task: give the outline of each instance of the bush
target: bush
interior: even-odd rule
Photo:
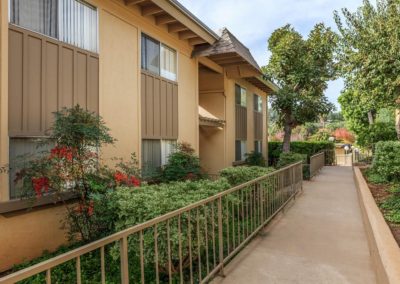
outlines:
[[[372,149],[377,142],[382,141],[397,141],[397,135],[394,122],[376,122],[368,127],[368,131],[363,132],[358,135],[357,142],[358,145]]]
[[[169,156],[169,159],[162,172],[162,180],[166,182],[177,181],[192,180],[196,180],[201,178],[202,176],[199,158],[195,154],[194,149],[187,143],[178,143],[176,147],[176,151]]]
[[[374,172],[378,174],[383,178],[388,181],[400,181],[400,141],[381,141],[376,144],[375,150],[375,154],[373,159],[372,168]]]
[[[262,153],[257,152],[253,151],[251,153],[247,153],[245,154],[246,158],[245,161],[247,165],[252,166],[257,166],[264,167],[266,166],[266,162],[262,154]]]
[[[269,167],[269,168],[264,167],[250,166],[241,166],[237,167],[232,167],[226,168],[220,171],[220,176],[226,178],[227,180],[231,186],[236,186],[252,180],[259,177],[263,176],[274,171],[274,168]]]
[[[288,153],[281,153],[277,164],[277,168],[282,168],[291,164],[301,161],[304,163],[308,162],[307,161],[307,155],[291,152]]]
[[[400,190],[397,185],[390,190],[391,192],[391,196],[386,199],[381,205],[381,208],[384,209],[384,213],[385,217],[389,222],[396,223],[400,223]]]
[[[334,143],[330,142],[324,142],[322,141],[318,142],[300,141],[291,142],[291,151],[295,153],[304,154],[307,156],[307,160],[313,155],[321,151],[325,150],[329,150],[333,153],[335,147]],[[270,166],[275,166],[279,159],[279,157],[282,152],[283,142],[268,142],[268,160]],[[334,155],[326,155],[326,164],[332,164],[334,160]]]

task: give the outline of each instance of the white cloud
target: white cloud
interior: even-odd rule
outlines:
[[[316,23],[323,22],[327,25],[335,29],[335,24],[333,18],[333,11],[341,9],[345,7],[353,11],[362,4],[362,0],[281,0],[279,1],[269,0],[178,0],[214,31],[218,32],[222,27],[226,27],[244,43],[251,51],[260,66],[266,65],[268,59],[267,46],[267,41],[272,32],[276,29],[286,24],[290,23],[301,33],[306,36]],[[340,79],[339,81],[331,82],[327,91],[328,96],[332,102],[337,103],[337,98],[344,83]]]

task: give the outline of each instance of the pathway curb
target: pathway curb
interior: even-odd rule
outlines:
[[[362,174],[360,169],[357,167],[353,167],[354,178],[356,185],[364,224],[367,236],[370,252],[377,278],[377,283],[384,284],[395,284],[400,283],[400,249],[392,234],[392,233],[376,203]]]

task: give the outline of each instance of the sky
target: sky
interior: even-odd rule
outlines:
[[[361,4],[363,0],[250,0],[178,0],[208,26],[218,34],[221,28],[226,27],[240,40],[249,48],[259,65],[263,66],[267,64],[269,55],[267,48],[267,40],[274,30],[289,23],[299,32],[300,32],[305,38],[316,23],[322,22],[336,30],[336,25],[333,19],[333,11],[347,8],[351,11],[355,11]],[[340,108],[337,99],[343,86],[343,81],[340,79],[330,82],[326,94],[331,102],[335,103],[338,109]]]

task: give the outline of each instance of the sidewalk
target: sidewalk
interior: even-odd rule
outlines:
[[[239,284],[266,283],[296,283],[317,284],[330,283],[334,284],[357,283],[363,284],[376,283],[365,232],[362,221],[351,167],[325,167],[318,176],[309,182],[304,182],[304,191],[289,208],[244,249],[225,269],[226,278],[217,278],[213,283]]]

